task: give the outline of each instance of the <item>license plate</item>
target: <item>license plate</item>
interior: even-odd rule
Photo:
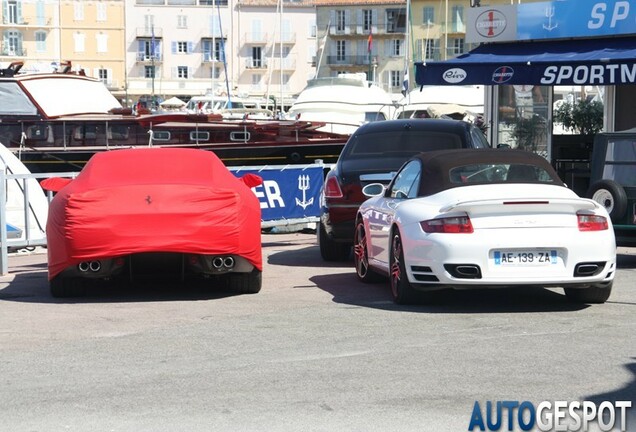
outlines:
[[[509,251],[503,250],[501,251],[494,251],[494,263],[498,266],[538,266],[556,264],[557,262],[557,250],[519,250]]]

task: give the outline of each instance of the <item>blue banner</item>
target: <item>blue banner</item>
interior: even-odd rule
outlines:
[[[269,221],[289,219],[301,219],[311,217],[316,217],[320,215],[319,199],[324,180],[323,165],[305,165],[293,166],[288,166],[256,168],[242,168],[228,167],[237,178],[249,173],[253,173],[263,178],[263,184],[252,189],[259,200],[262,212],[262,221]]]
[[[633,1],[621,0],[589,1],[572,1],[554,0],[556,1],[519,4],[517,12],[517,40],[536,39],[547,39],[581,37],[593,37],[613,35],[623,35],[636,33],[636,5]]]

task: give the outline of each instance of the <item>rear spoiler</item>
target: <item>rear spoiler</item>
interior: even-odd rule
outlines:
[[[503,198],[499,199],[479,200],[473,200],[463,201],[447,206],[441,208],[439,212],[444,213],[455,211],[466,211],[470,208],[493,206],[516,205],[538,205],[561,206],[573,207],[582,210],[595,210],[603,207],[599,204],[591,199],[577,198],[546,198],[524,199],[514,198],[512,199]]]

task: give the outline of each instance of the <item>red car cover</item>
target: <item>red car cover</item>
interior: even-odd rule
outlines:
[[[51,203],[46,230],[47,238],[49,281],[66,268],[84,261],[145,252],[173,252],[199,254],[235,254],[243,257],[262,271],[261,230],[261,210],[257,197],[242,180],[235,177],[213,152],[193,149],[143,148],[106,151],[95,154],[75,179],[67,183],[49,179],[48,184],[60,188]],[[253,187],[256,176],[252,176],[245,181]]]

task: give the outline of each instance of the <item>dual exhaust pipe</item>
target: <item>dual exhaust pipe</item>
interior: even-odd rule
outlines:
[[[95,273],[100,271],[102,266],[100,261],[84,261],[86,262],[81,262],[78,264],[78,268],[80,272],[85,273],[89,271],[93,272]]]
[[[235,266],[235,261],[233,257],[229,256],[227,257],[215,257],[212,261],[212,266],[216,269],[218,270],[223,269],[231,269]]]

